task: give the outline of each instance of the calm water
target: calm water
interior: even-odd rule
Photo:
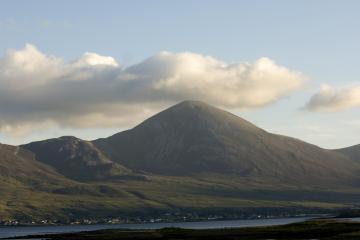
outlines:
[[[70,232],[91,231],[105,229],[117,229],[121,228],[128,229],[158,229],[166,227],[175,227],[197,229],[225,228],[240,227],[268,226],[273,225],[280,225],[304,221],[310,218],[281,218],[279,219],[267,219],[245,220],[212,221],[194,222],[163,223],[132,224],[119,224],[107,225],[103,224],[91,225],[81,225],[59,226],[46,226],[8,227],[0,227],[0,238],[4,238],[20,236],[33,235],[51,233],[65,233]]]

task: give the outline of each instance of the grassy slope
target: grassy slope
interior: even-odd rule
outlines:
[[[0,207],[2,218],[25,215],[35,219],[49,218],[66,220],[74,214],[86,217],[124,216],[128,214],[145,213],[150,210],[160,210],[164,212],[176,209],[190,209],[209,211],[230,208],[234,211],[244,208],[257,208],[261,207],[284,208],[292,207],[301,208],[317,208],[332,209],[350,206],[359,199],[360,194],[348,194],[349,202],[343,202],[344,193],[337,195],[333,193],[321,192],[314,194],[314,192],[295,191],[290,189],[286,191],[282,190],[275,193],[278,197],[274,199],[274,189],[264,189],[260,190],[244,184],[236,183],[232,185],[216,184],[208,180],[198,180],[191,178],[184,178],[151,176],[147,181],[124,181],[100,183],[85,183],[63,187],[53,186],[54,190],[42,191],[35,191],[25,186],[15,187],[11,186],[7,189],[2,189],[2,196],[0,200]]]
[[[0,165],[0,219],[23,218],[31,220],[48,219],[55,219],[66,220],[75,215],[86,217],[122,216],[129,214],[140,215],[150,210],[160,210],[164,212],[179,209],[212,211],[229,208],[233,211],[242,208],[274,207],[323,208],[333,209],[352,205],[360,199],[359,190],[349,189],[340,194],[334,193],[334,189],[317,190],[316,194],[305,186],[298,186],[296,191],[294,187],[281,184],[267,184],[263,182],[220,175],[213,175],[186,177],[162,176],[151,175],[141,180],[124,180],[101,182],[92,182],[82,183],[70,180],[55,172],[52,168],[34,160],[32,153],[22,150],[16,154],[16,147],[0,145],[1,154]],[[347,198],[347,202],[342,201]]]

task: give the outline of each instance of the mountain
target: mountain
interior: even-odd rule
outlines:
[[[107,158],[96,148],[92,142],[86,141],[70,136],[63,137],[36,142],[21,146],[23,148],[29,150],[35,154],[37,160],[54,168],[61,174],[71,179],[84,181],[89,180],[96,180],[114,178],[129,174],[131,171],[120,165],[111,161]]]
[[[199,101],[184,101],[161,112],[146,120],[132,129],[118,133],[112,136],[92,141],[85,141],[75,137],[68,136],[40,141],[18,146],[0,145],[0,221],[6,219],[19,219],[25,221],[48,219],[66,222],[82,218],[126,217],[131,218],[144,217],[195,216],[225,215],[230,217],[239,216],[295,214],[309,212],[330,212],[359,205],[360,193],[359,183],[360,169],[359,147],[355,146],[348,149],[329,150],[292,138],[270,133],[235,115]]]
[[[336,152],[323,149],[296,139],[270,133],[237,116],[199,101],[185,101],[155,115],[134,128],[114,135],[108,138],[95,140],[94,144],[111,160],[121,164],[128,168],[163,175],[194,175],[210,173],[230,174],[242,177],[266,179],[273,179],[295,183],[310,184],[350,183],[357,184],[359,165],[350,160],[346,157]]]

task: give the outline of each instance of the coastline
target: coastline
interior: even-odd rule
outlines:
[[[172,227],[157,229],[139,229],[135,230],[129,229],[109,229],[93,231],[87,231],[75,233],[51,234],[26,236],[6,239],[36,239],[79,240],[91,240],[100,239],[104,240],[117,239],[169,239],[232,239],[236,238],[243,239],[360,239],[360,222],[340,220],[333,218],[331,219],[311,219],[306,221],[274,226],[264,226],[237,228],[200,229],[188,229]]]
[[[294,218],[259,219],[245,220],[233,220],[211,221],[185,222],[152,223],[134,224],[119,224],[77,225],[49,226],[45,226],[7,227],[3,227],[0,233],[0,237],[4,238],[15,237],[21,237],[30,235],[32,236],[36,235],[41,236],[48,233],[61,234],[73,233],[97,231],[101,231],[106,229],[111,230],[121,229],[134,230],[148,229],[149,230],[158,230],[164,228],[198,229],[211,229],[234,228],[239,228],[263,226],[272,226],[290,224],[288,223],[303,222],[312,218],[306,218],[302,217]]]

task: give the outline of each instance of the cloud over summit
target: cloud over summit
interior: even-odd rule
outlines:
[[[235,109],[246,108],[257,108],[275,102],[301,88],[305,78],[302,74],[279,65],[269,58],[261,58],[253,63],[227,63],[211,57],[189,52],[176,53],[166,52],[161,52],[137,64],[124,68],[112,57],[88,52],[73,61],[66,62],[61,58],[44,54],[32,45],[28,44],[21,50],[10,50],[0,61],[0,131],[6,131],[10,133],[22,126],[35,126],[40,124],[49,123],[67,127],[121,127],[134,125],[139,121],[170,104],[187,99],[199,99],[222,107]]]

